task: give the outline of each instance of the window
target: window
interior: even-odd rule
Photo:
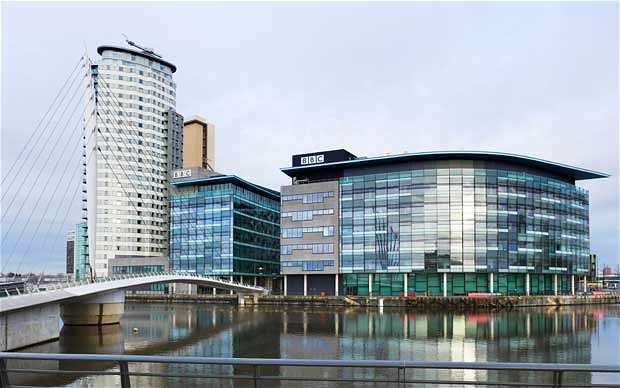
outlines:
[[[333,253],[333,243],[326,243],[324,244],[305,244],[283,245],[281,247],[281,255],[291,255],[294,250],[312,250],[312,254],[318,254]]]
[[[304,233],[321,233],[325,237],[329,237],[334,235],[334,226],[318,226],[316,227],[291,228],[282,229],[282,238],[302,238]]]
[[[334,266],[334,260],[318,260],[314,261],[287,261],[281,262],[281,267],[302,267],[302,271],[323,271],[325,266]]]
[[[282,196],[280,200],[285,201],[302,200],[303,203],[322,203],[325,198],[330,198],[334,196],[334,192],[330,191],[331,192],[325,192],[309,193],[290,195]]]
[[[334,209],[319,209],[317,210],[296,211],[290,212],[284,212],[280,215],[283,217],[291,217],[293,221],[312,220],[314,216],[325,215],[334,215]]]

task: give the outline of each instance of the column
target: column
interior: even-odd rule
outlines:
[[[528,312],[528,314],[526,314],[526,336],[529,338],[531,335],[531,316]]]
[[[408,295],[408,274],[406,273],[404,273],[404,285],[403,283],[404,289],[404,294],[403,294],[406,298]]]
[[[339,335],[339,314],[337,311],[334,315],[335,331],[335,336],[338,337]]]
[[[446,297],[447,295],[447,273],[444,272],[443,275],[443,296]]]
[[[575,276],[573,273],[571,276],[571,295],[575,296]]]
[[[216,288],[213,288],[212,290],[212,294],[215,295],[216,295]]]
[[[303,277],[303,295],[306,296],[307,296],[307,274],[304,274]]]
[[[231,275],[229,279],[231,283],[232,281],[233,283],[233,276]],[[233,295],[234,293],[234,291],[232,290],[230,290],[230,295]]]
[[[527,273],[525,275],[525,290],[526,296],[529,296],[530,294],[530,288],[531,290],[530,283],[530,275],[531,274]]]
[[[240,283],[244,284],[242,283],[244,283],[244,279],[242,274],[240,277]]]
[[[338,296],[339,294],[339,279],[338,274],[335,274],[335,294],[333,295]]]
[[[369,296],[372,296],[372,273],[369,273],[368,276],[368,292]]]
[[[492,295],[494,292],[494,274],[495,273],[491,272],[487,275],[489,275],[489,291]]]
[[[257,284],[257,276],[254,276],[253,283],[254,286],[258,285]]]
[[[287,275],[284,275],[283,286],[283,295],[286,296],[287,296]]]
[[[553,282],[554,292],[554,296],[557,296],[558,294],[558,273],[554,274]]]
[[[584,293],[587,292],[587,277],[585,274],[583,277],[583,291]]]

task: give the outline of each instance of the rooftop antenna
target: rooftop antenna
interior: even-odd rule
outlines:
[[[145,53],[161,58],[162,58],[162,56],[154,52],[154,49],[152,48],[143,47],[134,42],[130,40],[129,39],[126,34],[122,33],[123,36],[128,44],[141,50]]]

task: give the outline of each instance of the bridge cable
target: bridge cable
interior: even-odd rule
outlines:
[[[48,165],[49,161],[61,139],[63,133],[67,128],[68,124],[79,106],[79,104],[75,104],[73,110],[67,118],[67,122],[62,129],[61,133],[56,137],[56,140],[53,144],[51,150],[47,151],[47,158],[43,165],[44,167]],[[19,195],[19,193],[34,169],[34,165],[33,165],[17,189],[15,195],[9,203],[7,209],[11,208],[15,200]],[[35,179],[35,184],[41,176],[45,168],[41,168]],[[64,109],[63,112],[59,118],[64,116],[68,108],[72,104],[67,104]],[[56,123],[56,124],[51,135],[59,128],[60,121]],[[0,221],[4,221],[9,212],[7,211],[1,217]],[[23,208],[24,203],[27,202],[28,197],[27,197],[17,213],[18,215]],[[73,99],[81,88],[77,88],[72,98]],[[44,144],[43,149],[38,152],[42,153],[45,152],[46,144]],[[33,191],[30,189],[28,195]],[[39,159],[35,158],[35,162]]]
[[[99,128],[96,130],[101,134],[103,139],[107,146],[110,150],[112,155],[116,160],[121,170],[132,187],[136,193],[136,194],[140,194],[136,188],[133,182],[129,177],[125,169],[116,156],[116,155],[105,138],[103,138],[103,134]],[[141,219],[142,223],[145,221],[141,213],[136,208],[131,198],[125,190],[125,193],[130,203],[137,212],[137,214]],[[96,147],[105,158],[105,155],[99,146]],[[116,177],[116,174],[109,164],[108,165],[110,169]],[[122,189],[123,185],[117,177],[117,180]],[[139,202],[138,200],[134,202]],[[106,162],[107,164],[107,159]],[[143,224],[146,225],[148,224]]]
[[[136,150],[138,154],[145,155],[141,152],[145,150],[138,148],[143,140],[139,137],[133,134],[134,130],[130,129],[127,125],[123,124],[123,120],[119,116],[114,113],[112,109],[107,108],[107,112],[112,116],[118,118],[117,122],[121,122],[118,126],[112,119],[113,126],[114,124],[119,133],[119,138],[127,148],[128,151],[132,150]],[[107,90],[107,92],[109,99],[113,104],[109,104],[108,106],[116,105],[117,108],[121,114],[124,112],[120,102],[116,98],[114,93],[106,83],[105,81],[99,83]],[[150,167],[144,162],[141,163],[131,154],[137,166]],[[154,174],[148,170],[146,177],[140,177],[143,178],[151,179],[151,183]],[[132,139],[129,137],[132,136],[136,145],[135,147],[129,146],[128,141],[130,144]],[[149,209],[155,210],[154,204],[142,201],[150,205]],[[147,249],[150,253],[150,239],[147,239]],[[128,142],[127,143],[122,135],[123,133],[127,133],[127,138]],[[150,228],[147,228],[153,235],[156,231]],[[145,188],[145,190],[152,191],[157,191],[149,189]],[[152,156],[147,153],[145,156],[149,157]],[[152,218],[155,212],[151,211]],[[143,198],[146,199],[154,199],[152,198]],[[120,128],[121,124],[123,128]]]
[[[128,146],[125,142],[122,136],[123,132],[127,132],[127,138],[131,144],[131,136],[133,135],[133,140],[137,140],[136,145],[138,146],[142,142],[141,138],[133,134],[133,130],[129,128],[125,125],[123,125],[123,119],[117,120],[124,126],[125,131],[119,129],[119,137],[123,143],[127,146],[128,150],[132,148],[137,150],[142,151],[142,148],[132,147]],[[116,97],[115,93],[111,89],[107,82],[102,80],[100,83],[107,91],[108,96],[111,97],[111,100],[121,114],[125,112],[122,105]],[[168,191],[165,183],[164,185],[164,191]],[[142,165],[147,167],[146,162],[142,162]],[[134,158],[134,159],[137,165],[141,164]],[[149,248],[150,242],[149,240],[147,243],[147,248]],[[150,204],[152,209],[154,209],[153,204]],[[152,155],[146,154],[149,158]],[[108,112],[112,111],[109,108]],[[153,174],[149,172],[150,176]],[[166,177],[169,176],[165,173]],[[142,154],[141,152],[137,153]],[[167,214],[163,215],[166,216]]]
[[[53,149],[48,155],[44,164],[43,168],[41,168],[36,178],[34,183],[29,190],[16,215],[9,227],[5,232],[5,237],[8,236],[19,217],[26,203],[30,203],[30,197],[33,192],[33,189],[38,186],[39,180],[43,172],[48,170],[47,165],[49,164],[51,156],[54,154]],[[40,189],[39,195],[35,205],[31,207],[31,213],[28,219],[29,221],[45,191],[45,187],[49,184],[52,174],[48,174],[47,177],[46,183],[38,188]],[[54,150],[62,138],[63,137],[58,136],[54,145],[53,146]],[[55,171],[58,164],[58,162],[62,159],[58,157],[54,166],[50,171]],[[63,150],[63,154],[66,154],[68,142],[66,142]],[[80,125],[80,120],[78,120],[76,127]],[[69,140],[71,137],[72,131],[69,132]],[[64,128],[68,128],[66,124]],[[73,114],[75,112],[75,108]]]
[[[80,58],[69,75],[66,79],[51,103],[47,110],[38,123],[34,130],[31,134],[18,154],[17,158],[15,159],[13,163],[10,167],[7,173],[2,179],[0,185],[4,185],[6,179],[12,175],[13,170],[17,165],[21,157],[27,149],[29,153],[26,157],[26,161],[33,150],[37,145],[31,146],[32,139],[37,135],[39,129],[41,129],[41,125],[56,102],[70,79],[71,79],[82,61],[82,56]],[[20,169],[16,175],[17,177],[24,164],[20,164]],[[36,138],[36,144],[39,141],[42,136]]]
[[[120,186],[123,191],[128,198],[130,198],[127,192],[122,184],[119,179],[116,173],[109,164],[108,159],[99,146],[97,146],[97,149],[103,157],[106,164],[113,174]],[[138,211],[135,205],[130,200],[130,203],[138,215],[144,223],[144,219],[140,211]],[[124,167],[123,169],[121,164],[121,168],[124,173]]]
[[[20,185],[16,191],[15,196],[11,202],[12,203],[18,195],[19,192],[32,173],[34,164],[38,159],[39,154],[43,153],[49,142],[46,142],[46,140],[53,138],[55,133],[58,128],[62,118],[65,114],[77,94],[81,89],[80,85],[75,89],[68,102],[65,102],[67,96],[70,90],[72,90],[76,80],[80,79],[80,77],[74,77],[67,91],[54,111],[46,123],[41,134],[36,139],[33,145],[25,144],[29,150],[23,162],[19,164],[18,170],[13,176],[17,177],[21,175],[23,169],[33,160],[33,165],[22,180]],[[65,104],[61,114],[56,119],[58,120],[49,134],[47,133],[51,123],[63,104]],[[42,138],[43,142],[41,150],[30,159]],[[4,201],[9,190],[3,190],[0,200]],[[7,174],[3,180],[3,187],[12,187],[12,183],[5,185],[4,180],[12,174]],[[16,164],[17,160],[13,163]],[[10,204],[7,208],[10,208]]]
[[[131,187],[138,196],[142,194],[138,190],[134,184],[133,180],[130,179],[123,165],[119,159],[114,152],[114,148],[110,146],[99,126],[96,129],[102,137],[102,139],[105,143],[110,152],[114,158],[118,163],[127,180]],[[116,140],[116,136],[110,136],[115,145],[120,151],[121,155],[129,165],[129,160],[123,153],[122,148]],[[124,140],[120,135],[119,137],[127,147],[128,152],[137,164],[139,164],[131,152],[132,148],[127,145]],[[150,224],[146,223],[141,213],[136,210],[142,221],[144,226],[150,226]],[[145,202],[137,200],[133,201],[126,191],[129,202],[135,209],[133,202]],[[103,118],[98,111],[96,115],[103,120]],[[113,135],[110,129],[106,127],[108,133]],[[109,112],[111,111],[108,108],[108,113],[113,116],[115,115]],[[123,186],[123,184],[117,179],[119,185]],[[147,245],[151,245],[150,244],[147,238]],[[99,149],[99,150],[103,155],[103,150]],[[133,148],[135,151],[135,146]],[[113,169],[110,167],[111,171]],[[118,130],[118,126],[116,129]]]
[[[58,228],[62,228],[63,232],[64,232],[64,226],[71,210],[77,194],[82,186],[82,181],[83,174],[78,174],[82,168],[82,164],[84,161],[87,165],[90,161],[90,160],[95,153],[91,153],[87,159],[81,155],[79,159],[79,163],[77,172],[76,172],[79,176],[78,186],[71,199],[68,204],[64,217],[61,222],[58,226]],[[46,236],[50,236],[55,228],[56,221],[58,214],[62,208],[62,204],[66,203],[66,196],[67,192],[65,192],[60,202],[61,206],[58,206],[46,234],[44,235]],[[51,246],[50,245],[50,250],[57,245],[59,237],[65,235],[62,233],[58,233]],[[44,273],[50,261],[46,260],[43,268],[42,273]],[[69,176],[69,180],[66,184],[70,185],[71,177],[74,176],[73,174]],[[83,128],[82,134],[86,133],[85,132],[85,128]],[[92,131],[88,139],[94,134]],[[46,237],[46,241],[49,239]],[[68,191],[69,185],[67,190]]]
[[[32,206],[31,211],[26,222],[23,226],[18,238],[12,248],[11,252],[8,256],[8,261],[2,264],[4,269],[12,259],[14,253],[17,246],[21,240],[24,233],[41,200],[45,192],[45,189],[48,185],[51,179],[52,174],[48,174],[47,179],[41,190],[37,199],[34,205]],[[48,201],[45,212],[40,219],[39,223],[37,227],[37,232],[49,208],[51,201]],[[10,232],[18,217],[16,217],[11,224],[5,236],[8,236]],[[55,171],[61,158],[57,158],[52,171]],[[78,120],[76,128],[81,124],[81,120]],[[62,174],[63,178],[67,170],[66,167]],[[55,195],[57,188],[58,190],[59,185],[56,186],[54,193]],[[79,145],[80,138],[78,138],[78,141],[75,146]],[[69,145],[68,141],[65,145]],[[69,132],[70,136],[71,139],[71,132]],[[17,214],[21,213],[21,207],[19,213]],[[67,163],[67,168],[69,165]],[[26,201],[23,202],[26,203]]]
[[[18,265],[16,272],[20,272],[22,264],[30,252],[33,243],[45,218],[49,209],[50,204],[52,204],[53,200],[58,190],[57,190],[64,179],[64,174],[68,171],[71,164],[67,163],[63,175],[51,196],[50,195],[49,200],[42,217],[40,219],[35,231],[31,234],[31,238],[26,248]],[[56,213],[49,224],[48,233],[50,232],[51,226],[55,224],[58,211],[62,206],[56,206]],[[61,198],[66,200],[69,192],[72,187],[68,182],[65,186],[65,190]],[[76,172],[77,174],[81,170],[82,164],[82,159],[81,154],[78,163],[78,168]],[[74,174],[68,174],[69,182]],[[40,240],[48,240],[45,237]],[[51,248],[47,251],[51,252]],[[82,185],[78,185],[78,188]]]

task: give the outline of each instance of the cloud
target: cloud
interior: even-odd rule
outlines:
[[[2,3],[2,173],[10,165],[65,76],[86,45],[95,59],[94,48],[101,44],[122,44],[120,32],[151,46],[177,65],[177,110],[185,115],[200,114],[216,124],[216,163],[218,169],[275,189],[290,180],[278,170],[290,164],[290,154],[345,147],[357,155],[375,156],[390,153],[458,149],[489,150],[518,153],[611,173],[612,178],[577,183],[591,191],[591,251],[598,253],[600,260],[615,266],[618,261],[618,3],[612,3],[278,3],[189,3]],[[32,257],[33,264],[52,259],[54,271],[64,268],[64,247],[62,243]],[[57,234],[79,221],[79,203],[71,219]],[[170,29],[153,28],[153,20],[170,21]],[[90,14],[88,25],[77,21]]]

